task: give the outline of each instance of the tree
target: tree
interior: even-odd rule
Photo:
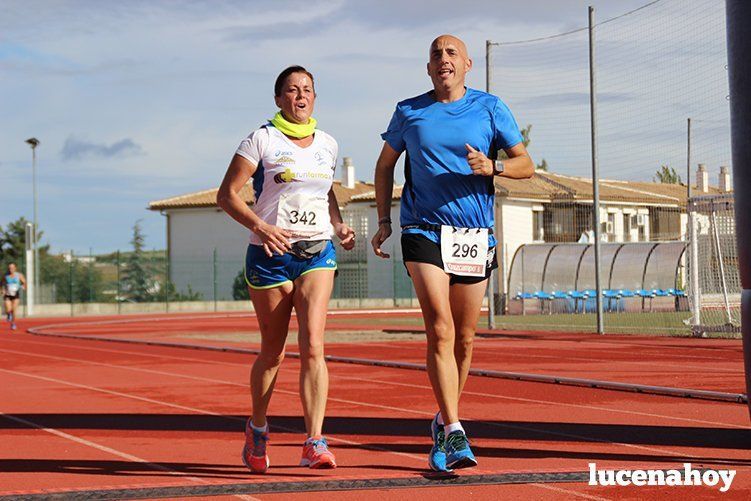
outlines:
[[[128,256],[123,271],[123,277],[122,282],[123,290],[128,297],[134,301],[139,302],[144,302],[154,300],[151,290],[153,285],[152,272],[147,265],[144,253],[144,249],[145,237],[142,232],[140,225],[140,219],[134,224],[133,231],[133,237],[130,242],[134,250]]]
[[[236,276],[233,282],[233,299],[238,300],[250,300],[248,286],[244,275],[245,271],[241,270]]]
[[[183,292],[177,291],[173,281],[167,281],[165,287],[165,291],[162,295],[167,297],[169,301],[175,302],[182,301],[199,301],[203,300],[203,294],[197,291],[193,291],[192,287],[188,283],[187,291]]]
[[[21,217],[20,219],[10,222],[4,232],[0,226],[0,261],[3,271],[7,268],[7,264],[11,262],[15,262],[20,270],[25,268],[25,246],[26,226],[29,222],[25,218]],[[49,253],[49,245],[39,245],[40,260]],[[41,240],[43,233],[39,231],[37,233],[37,243]]]
[[[680,184],[683,182],[675,169],[666,165],[662,165],[653,178],[653,182],[658,182],[665,184]]]
[[[86,265],[74,259],[66,260],[63,256],[50,254],[50,244],[39,245],[39,266],[41,281],[41,288],[46,293],[39,297],[56,302],[91,302],[101,300],[104,287],[102,273],[91,264]],[[20,270],[27,274],[25,258],[26,233],[25,229],[28,221],[23,217],[8,224],[4,232],[0,227],[0,263],[3,273],[10,262],[16,262]],[[37,242],[41,239],[43,232],[37,231]]]
[[[531,141],[530,133],[531,135],[532,124],[528,124],[526,127],[519,129],[522,137],[522,144],[527,148]],[[540,163],[536,165],[536,169],[546,171],[548,171],[548,165],[547,161],[543,158]],[[500,151],[499,157],[501,160],[508,159],[508,157],[504,151]]]

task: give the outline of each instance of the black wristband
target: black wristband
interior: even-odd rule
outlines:
[[[381,217],[378,221],[378,224],[379,226],[385,224],[392,224],[392,220],[390,216],[386,216],[382,218]]]

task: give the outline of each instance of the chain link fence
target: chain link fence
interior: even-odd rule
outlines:
[[[593,98],[597,105],[596,132],[600,181],[600,231],[603,244],[602,277],[605,332],[679,334],[737,331],[737,264],[735,260],[734,227],[728,170],[731,161],[724,3],[713,0],[656,0],[611,19],[595,19],[593,42],[596,84]],[[586,11],[582,10],[581,29],[537,39],[488,44],[491,91],[508,103],[529,140],[528,148],[538,167],[559,174],[560,194],[538,204],[532,220],[532,242],[555,244],[593,241],[589,49]],[[543,275],[551,262],[536,256],[534,247],[526,246],[525,265],[536,286],[514,291],[517,284],[508,283],[509,315],[496,319],[499,327],[596,332],[596,317],[584,304],[593,303],[591,287],[559,289]],[[649,243],[683,241],[682,253],[669,283],[647,288],[643,274],[651,259]],[[688,199],[696,195],[713,199],[693,204],[698,231],[695,243],[690,241]],[[697,251],[698,282],[691,288],[688,263],[692,250]],[[569,264],[586,275],[594,275],[594,259],[583,259]],[[565,262],[564,247],[541,256]],[[528,222],[514,220],[510,226],[521,228]],[[615,269],[625,270],[623,277],[613,276]],[[510,264],[518,246],[509,250]],[[514,302],[527,301],[523,310]],[[625,256],[635,256],[630,266]]]

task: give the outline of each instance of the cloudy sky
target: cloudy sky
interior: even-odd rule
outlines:
[[[436,35],[449,32],[465,39],[475,63],[467,85],[485,89],[485,40],[508,42],[544,37],[585,27],[588,4],[595,5],[598,19],[611,18],[651,2],[647,0],[471,0],[463,2],[441,0],[173,1],[0,1],[3,13],[0,17],[0,227],[20,217],[32,218],[31,153],[25,139],[38,137],[39,224],[54,251],[101,252],[128,248],[133,223],[141,219],[149,248],[164,248],[164,218],[145,209],[149,201],[217,186],[240,139],[274,114],[273,79],[286,66],[299,63],[315,73],[318,96],[315,115],[321,127],[339,140],[340,155],[353,157],[359,179],[372,181],[374,163],[382,144],[380,138],[397,101],[426,91],[430,83],[425,71],[428,45]],[[697,146],[711,167],[726,160],[724,109],[724,35],[722,2],[707,0],[664,0],[637,13],[601,27],[602,86],[603,172],[607,177],[648,180],[661,163],[685,165],[685,116],[699,116]],[[575,175],[589,174],[586,32],[544,41],[494,47],[493,90],[511,105],[521,125],[533,124],[531,152],[536,161],[545,158],[553,171]],[[674,68],[691,69],[692,79]]]

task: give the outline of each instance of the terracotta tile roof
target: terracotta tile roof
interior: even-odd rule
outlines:
[[[591,178],[587,178],[564,175],[549,172],[537,171],[533,178],[525,180],[516,180],[505,178],[497,178],[495,183],[498,195],[510,198],[531,198],[557,200],[573,200],[591,201],[593,196]],[[686,206],[686,185],[647,182],[600,179],[600,200],[607,202],[624,202],[651,205],[665,205]],[[717,194],[721,192],[715,187],[710,187],[708,194]]]
[[[349,203],[351,199],[363,194],[368,193],[374,190],[374,184],[369,182],[356,182],[354,190],[342,186],[340,181],[334,181],[333,187],[339,206],[342,207]]]
[[[375,192],[372,188],[370,191],[354,196],[351,199],[352,202],[359,202],[363,201],[370,202],[375,201]],[[392,200],[399,200],[401,197],[403,186],[398,185],[394,185],[392,192]]]
[[[537,171],[534,178],[519,180],[496,177],[495,186],[499,196],[511,199],[517,198],[547,201],[592,201],[592,191],[591,180],[587,178]],[[602,179],[600,185],[600,199],[605,202],[621,202],[651,205],[663,205],[686,206],[686,185]],[[216,196],[218,188],[201,191],[150,202],[149,210],[208,207],[216,207]],[[351,202],[375,202],[374,183],[356,182],[354,190],[342,187],[341,181],[335,180],[333,187],[340,206],[344,206]],[[244,200],[251,205],[253,201],[253,193],[250,185],[246,185],[240,193]],[[403,186],[394,185],[392,200],[400,200]],[[717,187],[710,186],[708,194],[717,194],[721,193]],[[699,194],[693,186],[693,193]]]
[[[160,200],[150,202],[148,209],[153,210],[180,209],[187,208],[217,207],[216,199],[218,188],[213,188],[206,190],[185,194]],[[374,187],[373,183],[356,182],[354,190],[341,186],[341,181],[335,180],[333,186],[334,192],[340,206],[346,205],[353,196],[363,193],[373,191]],[[250,205],[254,200],[254,196],[251,184],[246,184],[240,191],[240,195],[244,201]]]

